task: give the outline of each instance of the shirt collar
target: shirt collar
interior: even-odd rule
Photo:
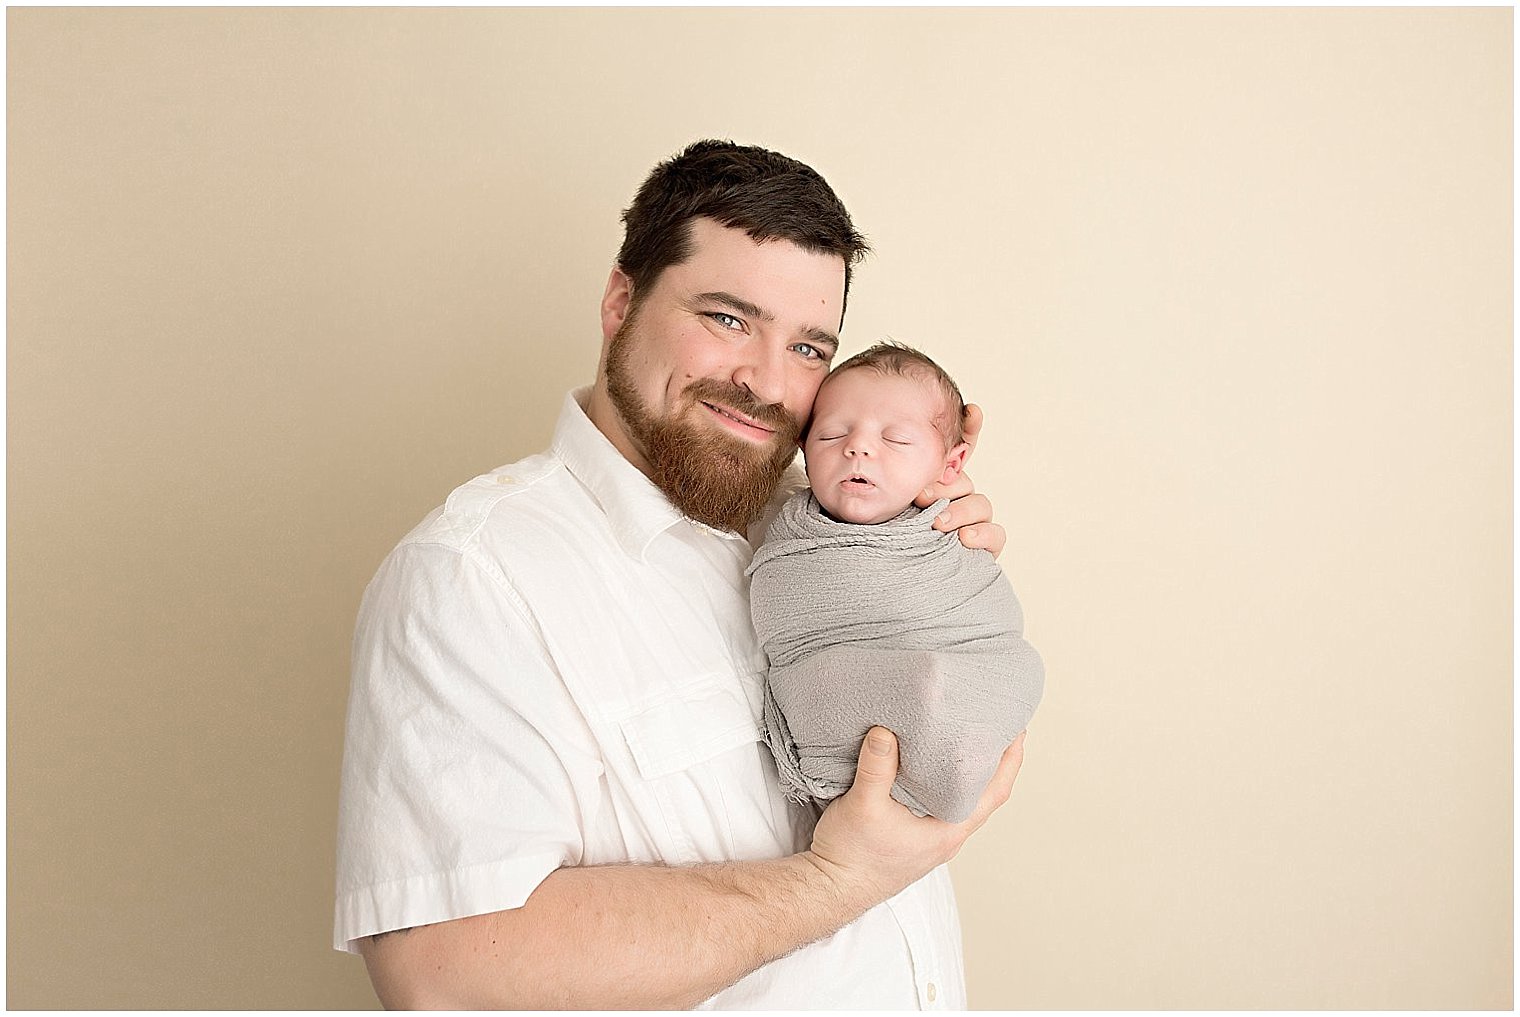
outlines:
[[[654,484],[619,452],[586,415],[584,408],[589,398],[590,385],[567,393],[550,447],[576,478],[586,487],[602,508],[615,538],[627,554],[641,562],[653,538],[685,518]],[[719,531],[688,519],[693,526],[728,539],[745,539],[738,535]]]

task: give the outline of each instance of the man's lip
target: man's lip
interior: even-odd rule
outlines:
[[[775,428],[765,425],[746,415],[724,405],[702,400],[703,405],[717,413],[727,416],[737,421],[759,430],[774,434]]]

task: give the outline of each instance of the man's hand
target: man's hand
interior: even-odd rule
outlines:
[[[992,505],[984,495],[976,494],[970,477],[963,471],[948,486],[937,483],[928,486],[913,502],[920,508],[927,507],[940,498],[951,498],[951,503],[934,522],[934,528],[944,532],[955,530],[963,545],[969,548],[989,550],[996,559],[1006,544],[1006,532],[1002,526],[992,521]],[[977,404],[965,404],[963,419],[963,434],[973,453],[983,424],[983,413]]]
[[[930,817],[919,817],[889,796],[898,768],[898,742],[890,730],[873,726],[862,744],[854,786],[826,808],[815,829],[811,849],[803,853],[831,877],[846,899],[870,905],[890,897],[956,855],[966,839],[1008,800],[1023,759],[1024,732],[1006,749],[995,774],[983,792],[973,813],[962,823],[952,824]]]

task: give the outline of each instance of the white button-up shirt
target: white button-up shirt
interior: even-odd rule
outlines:
[[[391,552],[365,593],[356,630],[340,801],[335,947],[351,951],[369,934],[519,907],[547,875],[561,866],[657,862],[672,865],[782,857],[809,846],[814,816],[782,798],[771,754],[760,740],[761,690],[766,664],[751,627],[745,569],[753,551],[747,539],[688,520],[595,428],[582,409],[587,389],[567,396],[550,449],[461,485]],[[761,967],[703,1004],[703,1008],[965,1008],[959,922],[948,873],[944,866],[828,938]],[[773,506],[805,481],[793,470]]]

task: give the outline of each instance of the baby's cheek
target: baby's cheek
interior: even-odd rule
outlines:
[[[820,479],[821,469],[821,462],[817,456],[808,456],[804,450],[804,467],[806,475],[811,485],[816,486]]]
[[[827,484],[813,484],[812,488],[814,495],[826,511],[837,518],[843,519],[844,506],[840,504],[835,491]]]

